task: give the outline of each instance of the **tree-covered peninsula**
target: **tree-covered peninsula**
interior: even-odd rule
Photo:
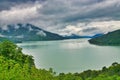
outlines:
[[[22,52],[22,48],[19,47],[13,43],[8,41],[5,41],[0,43],[0,80],[120,80],[120,64],[116,63],[117,62],[113,63],[110,67],[104,67],[100,70],[88,70],[81,73],[70,73],[64,74],[66,73],[55,74],[51,68],[48,70],[42,69],[38,69],[35,67],[34,60],[32,56],[23,54]]]
[[[110,32],[108,33],[99,37],[96,37],[89,40],[90,43],[92,44],[101,45],[105,45],[116,46],[120,46],[120,29],[112,32]]]

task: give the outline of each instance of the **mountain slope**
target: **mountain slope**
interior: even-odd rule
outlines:
[[[92,44],[103,45],[119,45],[120,47],[120,29],[112,32],[110,32],[102,36],[91,39],[88,41]]]
[[[66,39],[74,39],[87,38],[94,38],[104,35],[102,33],[100,34],[96,34],[92,36],[87,36],[89,35],[83,36],[75,34],[67,35],[63,37]]]
[[[96,38],[101,36],[105,34],[101,33],[98,33],[100,34],[96,34],[92,36],[90,37],[92,38]]]
[[[9,39],[10,40],[15,42],[22,41],[36,41],[51,40],[62,40],[63,38],[63,37],[57,34],[46,31],[31,24],[16,24],[12,25],[7,25],[6,27],[2,28],[0,28],[0,37]]]
[[[73,39],[86,38],[91,38],[91,36],[81,36],[76,34],[72,34],[68,36],[63,36],[67,39]]]

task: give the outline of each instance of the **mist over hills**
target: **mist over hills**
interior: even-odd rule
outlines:
[[[25,24],[19,24],[21,23],[18,24],[8,25],[5,27],[0,27],[0,36],[2,40],[7,39],[8,39],[14,42],[25,41],[41,41],[45,40],[43,41],[50,40],[60,40],[65,39],[63,37],[57,34],[49,32],[37,27],[38,26],[31,25],[33,24],[27,24],[29,23]]]

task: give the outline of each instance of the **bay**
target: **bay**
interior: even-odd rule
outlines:
[[[25,42],[17,44],[19,46],[23,48],[23,53],[25,54],[32,55],[35,61],[35,64],[37,68],[47,69],[52,68],[53,68],[54,71],[58,73],[65,72],[63,73],[74,72],[81,72],[89,69],[93,69],[97,70],[102,68],[104,66],[109,66],[114,62],[120,62],[120,47],[118,46],[102,46],[92,45],[88,43],[88,39],[73,39],[69,40],[53,41],[37,41]]]

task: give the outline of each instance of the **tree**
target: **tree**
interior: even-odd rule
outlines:
[[[5,42],[1,42],[0,45],[0,54],[6,57],[9,57],[16,54],[17,48],[17,46],[11,42],[9,41],[3,41]]]

